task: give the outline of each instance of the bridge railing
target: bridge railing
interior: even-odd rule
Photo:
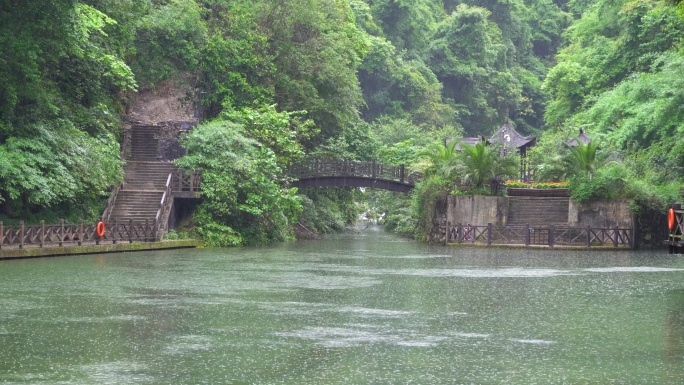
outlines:
[[[299,179],[323,177],[342,177],[347,176],[387,180],[406,184],[413,185],[422,178],[422,174],[408,169],[403,164],[399,166],[391,166],[382,164],[375,161],[367,162],[345,160],[315,159],[307,162],[300,163],[293,165],[288,168],[289,175],[295,178]]]

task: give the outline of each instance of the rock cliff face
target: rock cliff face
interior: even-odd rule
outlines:
[[[165,81],[159,84],[153,89],[144,89],[133,96],[127,109],[126,113],[128,121],[134,124],[155,125],[164,122],[174,121],[181,122],[191,122],[196,121],[199,117],[197,110],[197,103],[192,99],[193,89],[190,79],[184,78]]]
[[[182,134],[191,130],[199,123],[199,113],[196,102],[192,98],[192,88],[190,79],[187,77],[178,79],[165,81],[159,84],[153,89],[145,89],[136,94],[132,99],[127,112],[126,128],[145,125],[159,127],[158,135],[158,155],[157,160],[164,161],[171,161],[185,155],[177,140]]]

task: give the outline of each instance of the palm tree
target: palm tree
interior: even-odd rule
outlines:
[[[598,141],[589,141],[588,143],[584,144],[580,142],[576,146],[571,148],[569,153],[564,160],[568,174],[578,176],[586,177],[591,180],[594,173],[599,164],[601,163],[598,157],[599,153],[596,151],[599,149],[599,145]]]
[[[444,145],[440,143],[436,143],[424,150],[419,155],[427,159],[430,163],[427,167],[424,172],[426,176],[436,175],[448,179],[453,179],[458,168],[458,153],[456,150],[457,141],[450,141]]]
[[[479,143],[473,146],[463,145],[462,151],[459,156],[460,160],[461,175],[463,179],[463,182],[470,183],[476,188],[481,188],[487,181],[500,177],[512,177],[516,175],[518,171],[517,162],[512,156],[507,156],[501,157],[496,149],[492,147],[488,147],[485,143]]]

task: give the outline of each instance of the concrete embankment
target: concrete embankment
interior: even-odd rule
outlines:
[[[28,247],[20,248],[16,247],[0,249],[0,260],[47,257],[86,254],[94,254],[145,251],[185,248],[193,248],[201,246],[201,242],[196,240],[168,240],[160,242],[147,242],[104,244],[96,245],[96,244],[65,246],[61,247],[57,246],[51,247]]]

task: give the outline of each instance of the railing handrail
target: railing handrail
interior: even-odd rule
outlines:
[[[182,169],[177,169],[179,170],[174,171],[173,175],[172,192],[200,192],[201,183],[202,171],[193,171],[189,173],[185,173]]]
[[[299,179],[303,179],[323,177],[353,177],[368,178],[392,181],[404,184],[413,185],[422,177],[421,173],[414,171],[408,170],[405,165],[393,166],[382,164],[374,160],[370,162],[344,160],[322,159],[317,158],[306,162],[298,163],[293,165],[288,168],[288,173],[293,177]]]
[[[121,182],[113,189],[104,212],[101,218],[102,222],[108,222],[115,205],[116,199],[119,193],[124,186],[124,182]]]
[[[172,199],[172,188],[171,188],[174,172],[170,172],[168,176],[165,186],[165,190],[160,201],[160,205],[155,218],[156,234],[156,239],[161,240],[167,225]]]
[[[134,223],[131,219],[126,223],[120,223],[116,220],[105,224],[105,233],[103,237],[97,236],[97,223],[88,224],[81,221],[67,225],[62,218],[58,224],[46,224],[42,221],[36,225],[27,225],[22,221],[16,226],[6,226],[0,220],[0,249],[6,246],[17,246],[21,248],[27,245],[36,245],[40,247],[45,247],[49,245],[63,246],[65,244],[76,244],[80,246],[85,242],[94,242],[98,244],[102,241],[116,243],[120,240],[126,240],[130,242],[139,241],[149,241],[154,240],[156,235],[154,231],[157,223],[147,221]]]
[[[551,247],[558,245],[582,245],[589,247],[596,244],[603,245],[611,244],[616,247],[622,245],[635,246],[634,227],[626,228],[618,226],[606,227],[575,226],[558,224],[542,225],[517,224],[513,225],[481,225],[461,224],[453,225],[448,221],[441,226],[445,231],[444,243],[450,243],[455,242],[459,243],[466,242],[486,241],[488,245],[493,244],[522,244],[526,246],[533,245],[547,245]]]

